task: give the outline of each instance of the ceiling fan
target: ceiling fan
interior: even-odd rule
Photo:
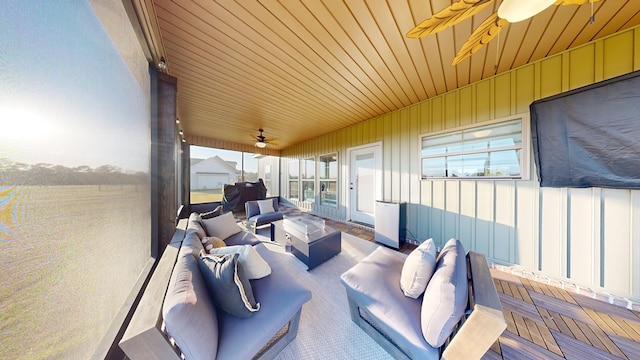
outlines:
[[[497,11],[488,18],[474,31],[463,45],[452,62],[453,67],[477,51],[495,37],[506,25],[528,19],[541,12],[552,5],[581,5],[587,2],[592,4],[601,0],[503,0]],[[491,4],[495,0],[460,0],[452,4],[421,23],[407,33],[407,37],[417,38],[433,34],[458,23],[478,13]],[[591,20],[593,22],[593,7]]]
[[[259,135],[255,136],[251,136],[255,141],[255,146],[259,148],[264,148],[268,145],[267,144],[271,143],[273,144],[277,140],[273,138],[268,138],[263,135],[264,130],[261,128],[257,130],[259,131]]]

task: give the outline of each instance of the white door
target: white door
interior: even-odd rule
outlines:
[[[375,201],[382,199],[382,171],[381,148],[381,144],[375,144],[351,149],[349,162],[350,172],[349,184],[350,198],[349,208],[350,218],[353,221],[374,225],[375,219]]]

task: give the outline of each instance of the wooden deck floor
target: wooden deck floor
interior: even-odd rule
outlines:
[[[496,288],[499,294],[508,326],[499,339],[485,355],[482,359],[574,359],[578,360],[605,359],[640,359],[640,312],[631,310],[554,286],[499,270],[491,269]],[[327,225],[367,240],[374,241],[374,234],[372,229],[360,225],[327,220]],[[416,246],[406,244],[399,250],[407,254]]]
[[[485,355],[483,359],[574,359],[578,360],[597,359],[640,359],[640,312],[631,310],[554,286],[499,270],[491,269],[495,285],[500,297],[508,326],[500,338]],[[327,224],[351,234],[374,242],[374,233],[369,229],[344,223],[328,222]],[[410,252],[415,246],[405,245],[400,251]]]

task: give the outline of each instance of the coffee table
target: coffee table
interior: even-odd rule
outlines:
[[[271,223],[271,240],[291,249],[291,253],[304,263],[308,267],[308,271],[325,262],[325,261],[341,252],[341,232],[324,224],[324,220],[308,216],[297,216],[283,219]]]

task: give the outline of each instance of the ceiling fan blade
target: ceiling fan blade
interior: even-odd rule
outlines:
[[[468,18],[483,10],[487,6],[493,2],[493,0],[462,0],[452,4],[448,7],[435,14],[430,18],[421,23],[407,33],[407,37],[413,38],[417,38],[436,33],[442,30]]]
[[[495,12],[481,24],[472,34],[458,52],[451,65],[454,66],[473,54],[490,41],[508,24],[507,20],[499,18]]]

